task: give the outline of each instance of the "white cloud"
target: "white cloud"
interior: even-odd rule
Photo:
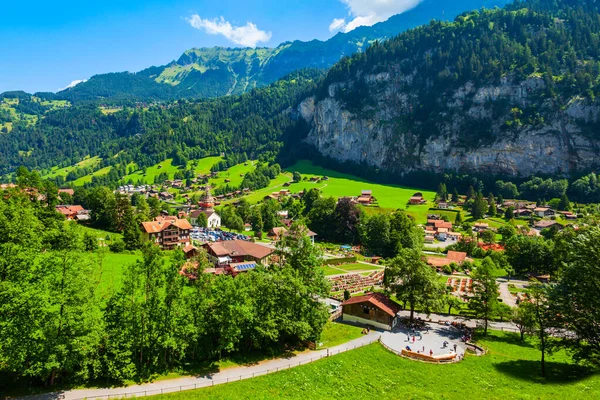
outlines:
[[[343,18],[337,18],[333,20],[329,27],[329,31],[332,32],[340,31],[341,30],[345,27],[346,23],[345,19]]]
[[[256,47],[257,44],[267,42],[271,39],[272,33],[258,29],[255,24],[248,22],[243,26],[233,26],[222,17],[211,20],[207,19],[202,19],[199,15],[195,14],[185,20],[192,26],[197,29],[202,30],[211,35],[221,35],[234,43],[247,47]]]
[[[87,79],[82,79],[84,80],[76,80],[72,81],[69,85],[63,88],[58,90],[59,91],[61,91],[72,88],[81,83],[83,83],[87,81]]]
[[[346,23],[345,19],[334,19],[330,26],[330,31],[338,30],[349,32],[360,26],[371,26],[379,22],[382,22],[394,15],[402,13],[418,5],[423,0],[339,0],[346,5],[348,9],[348,13],[353,19]]]

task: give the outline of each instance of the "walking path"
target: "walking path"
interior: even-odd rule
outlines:
[[[288,358],[269,360],[250,366],[243,366],[226,369],[215,373],[198,376],[188,377],[117,388],[80,389],[29,396],[22,398],[29,400],[46,400],[63,399],[67,400],[120,398],[129,397],[140,397],[188,390],[205,387],[247,379],[280,371],[316,361],[323,358],[367,345],[379,340],[381,333],[372,330],[369,334],[341,345],[324,350],[312,351],[307,351]]]
[[[470,328],[475,328],[478,326],[483,326],[483,320],[477,319],[469,319],[459,316],[445,315],[431,314],[428,316],[427,314],[415,312],[414,317],[433,322],[448,321],[449,323],[454,322],[461,322]],[[490,329],[503,331],[518,332],[516,325],[510,322],[498,322],[488,321],[488,328]],[[399,316],[406,318],[410,317],[410,311],[404,310],[399,312]]]

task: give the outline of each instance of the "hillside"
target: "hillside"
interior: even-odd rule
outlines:
[[[540,1],[514,3],[505,9],[464,14],[451,23],[436,22],[408,32],[392,40],[371,47],[365,52],[343,60],[331,69],[316,95],[305,100],[298,109],[310,126],[307,142],[328,158],[398,175],[432,172],[460,172],[520,177],[540,174],[568,176],[596,168],[600,141],[598,133],[600,106],[596,99],[599,92],[600,21],[595,1]]]
[[[411,10],[370,27],[360,27],[348,33],[339,33],[327,41],[312,40],[308,42],[296,41],[283,43],[275,48],[198,48],[187,50],[179,59],[164,66],[152,67],[136,73],[123,72],[97,75],[85,82],[56,94],[55,98],[73,101],[84,100],[167,100],[198,97],[210,98],[243,93],[253,88],[269,84],[294,71],[307,68],[328,68],[345,56],[365,50],[373,41],[388,39],[408,29],[427,23],[432,19],[450,20],[462,12],[483,7],[489,8],[506,4],[508,0],[464,0],[449,2],[442,0],[426,0]]]

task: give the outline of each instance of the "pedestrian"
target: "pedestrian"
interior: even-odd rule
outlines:
[[[425,347],[424,345],[422,349],[423,353],[425,353]]]
[[[413,336],[412,340],[413,342],[414,344],[416,340],[416,336]]]
[[[433,355],[433,351],[434,350],[430,349],[430,354],[431,358]]]
[[[455,353],[457,350],[457,344],[453,344],[455,345],[453,346],[454,348]]]
[[[410,342],[410,337],[411,336],[407,335],[407,340],[405,341]]]

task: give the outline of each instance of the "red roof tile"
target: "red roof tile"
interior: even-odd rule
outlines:
[[[393,317],[401,310],[401,306],[394,302],[382,293],[371,293],[366,295],[354,297],[347,300],[341,306],[355,304],[368,303],[378,308],[387,314]]]

